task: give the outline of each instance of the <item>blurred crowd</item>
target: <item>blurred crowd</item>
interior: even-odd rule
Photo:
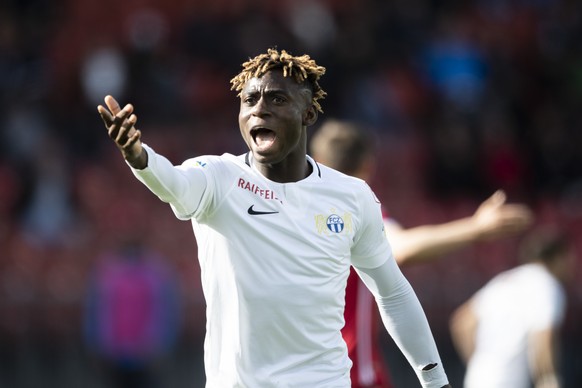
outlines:
[[[195,385],[204,323],[204,302],[201,292],[195,242],[188,223],[177,221],[168,209],[136,182],[107,136],[95,109],[107,93],[134,106],[145,141],[176,163],[199,154],[244,153],[237,125],[238,102],[228,83],[245,60],[273,46],[298,54],[307,53],[328,69],[321,85],[329,94],[323,102],[324,116],[361,121],[377,135],[382,166],[372,185],[393,216],[406,226],[440,222],[471,214],[476,205],[498,188],[505,188],[510,201],[526,202],[536,212],[537,222],[557,224],[569,231],[582,254],[582,125],[578,115],[582,89],[582,3],[575,0],[279,0],[159,0],[95,1],[83,0],[4,0],[0,5],[0,387],[73,386],[80,380],[98,387],[105,377],[94,371],[95,383],[89,383],[87,368],[97,356],[85,330],[92,274],[98,270],[99,258],[123,248],[129,239],[164,259],[176,280],[180,310],[174,329],[181,344],[158,351],[170,361],[174,387]],[[454,379],[456,360],[446,329],[449,313],[488,279],[515,263],[515,240],[484,244],[455,254],[440,264],[406,271],[423,303]],[[582,385],[582,317],[582,290],[569,289],[569,312],[564,332],[567,386]]]

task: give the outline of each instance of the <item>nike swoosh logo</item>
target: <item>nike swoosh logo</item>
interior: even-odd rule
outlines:
[[[272,214],[276,214],[280,212],[276,211],[257,211],[253,209],[254,205],[251,205],[248,209],[248,214],[251,215],[261,215]]]

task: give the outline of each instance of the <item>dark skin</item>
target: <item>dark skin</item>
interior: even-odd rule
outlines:
[[[259,78],[253,78],[248,81],[241,92],[241,98],[239,116],[239,125],[242,137],[252,153],[254,166],[267,178],[273,181],[282,183],[299,181],[309,175],[311,168],[306,159],[307,139],[307,127],[314,124],[317,119],[317,111],[311,102],[311,93],[307,87],[300,85],[291,77],[284,77],[281,70],[271,70]],[[122,109],[113,97],[107,96],[105,100],[107,108],[99,105],[98,111],[108,131],[109,137],[113,140],[124,157],[133,168],[140,169],[147,167],[147,154],[141,144],[141,132],[135,128],[137,118],[133,111],[133,107],[130,103]]]
[[[106,96],[105,101],[107,108],[99,105],[97,109],[108,131],[109,137],[113,140],[123,156],[133,168],[140,169],[147,167],[147,154],[141,144],[141,132],[135,128],[137,117],[133,112],[133,105],[127,104],[122,110],[116,100],[111,96]]]
[[[317,119],[317,111],[311,103],[311,92],[305,87],[296,83],[294,79],[289,77],[284,77],[280,70],[273,70],[268,72],[260,78],[253,78],[248,81],[241,92],[241,101],[239,115],[239,125],[242,136],[253,155],[254,166],[266,177],[271,180],[282,183],[299,181],[310,174],[310,166],[306,159],[307,137],[307,127],[315,123]]]

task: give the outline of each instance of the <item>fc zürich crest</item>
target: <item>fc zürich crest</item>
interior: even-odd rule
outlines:
[[[327,215],[319,214],[315,216],[315,223],[317,231],[320,234],[329,235],[330,233],[337,234],[344,232],[351,233],[352,231],[352,216],[350,212],[345,212],[342,216],[338,215],[336,211],[332,210],[331,215]]]

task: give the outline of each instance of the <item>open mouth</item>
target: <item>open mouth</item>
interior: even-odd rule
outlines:
[[[267,128],[259,127],[251,130],[251,135],[256,145],[260,148],[266,148],[273,144],[276,138],[275,132]]]

